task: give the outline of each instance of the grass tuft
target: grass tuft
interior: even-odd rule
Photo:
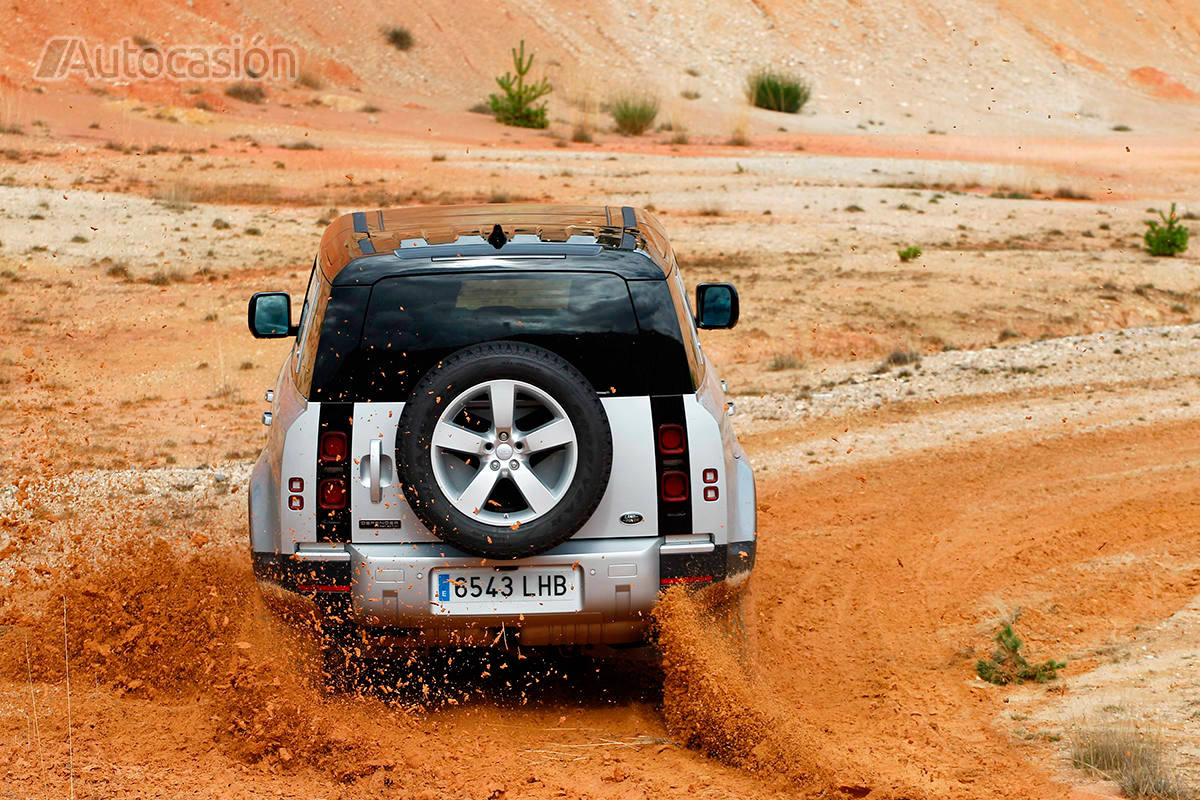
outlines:
[[[656,96],[645,94],[627,94],[615,98],[610,105],[610,112],[615,122],[617,131],[622,134],[635,136],[640,135],[651,128],[659,110],[659,101]]]
[[[801,77],[788,74],[772,68],[764,68],[753,73],[748,77],[746,91],[749,102],[756,107],[787,113],[798,113],[808,101],[811,95],[811,86]]]
[[[410,50],[414,43],[414,39],[411,33],[406,27],[400,26],[395,26],[385,30],[385,36],[387,40],[392,46],[401,51],[405,51]]]
[[[803,364],[795,353],[789,352],[780,352],[774,354],[766,367],[768,371],[778,371],[793,370],[801,368]]]
[[[1162,800],[1185,800],[1196,796],[1196,792],[1167,764],[1162,743],[1155,737],[1139,730],[1128,724],[1082,729],[1074,733],[1071,749],[1072,764],[1077,768],[1115,781],[1125,796],[1137,800],[1144,798],[1158,798]]]
[[[312,71],[304,69],[300,71],[295,82],[297,86],[314,90],[321,90],[325,86],[324,82],[318,74]]]
[[[231,85],[225,89],[225,94],[233,99],[248,103],[256,104],[260,104],[264,102],[266,98],[266,93],[263,87],[258,83],[245,82],[243,81]]]
[[[918,258],[923,254],[921,248],[916,246],[910,246],[897,251],[898,256],[904,263]]]

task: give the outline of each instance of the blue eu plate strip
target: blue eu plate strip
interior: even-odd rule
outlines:
[[[449,578],[447,574],[443,573],[438,575],[439,585],[438,583],[439,601],[447,601],[450,599]]]

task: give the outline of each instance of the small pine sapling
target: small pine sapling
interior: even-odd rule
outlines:
[[[1160,210],[1156,210],[1163,224],[1153,220],[1145,221],[1148,229],[1144,235],[1144,241],[1148,252],[1155,256],[1173,256],[1186,251],[1188,246],[1189,232],[1188,228],[1180,224],[1179,218],[1176,213],[1176,204],[1172,202],[1169,214],[1165,214]]]
[[[1023,642],[1016,634],[1011,624],[1006,624],[996,633],[995,640],[999,646],[990,657],[977,660],[976,671],[980,678],[993,684],[1004,685],[1029,681],[1044,683],[1057,678],[1057,672],[1066,666],[1066,662],[1059,662],[1052,659],[1037,665],[1030,664],[1021,653]]]
[[[516,74],[509,72],[494,79],[504,92],[503,96],[495,94],[489,95],[489,104],[497,119],[504,124],[512,126],[534,128],[546,128],[548,124],[546,104],[532,105],[538,100],[552,91],[552,86],[544,76],[538,83],[525,84],[525,77],[531,68],[533,60],[532,52],[526,59],[524,41],[521,40],[519,48],[512,48],[513,61]]]

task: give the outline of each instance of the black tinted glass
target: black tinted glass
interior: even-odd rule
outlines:
[[[702,297],[702,305],[700,317],[703,324],[716,327],[723,327],[728,325],[732,317],[732,291],[726,286],[710,286],[705,288]]]
[[[512,340],[538,345],[559,354],[580,370],[598,392],[624,394],[639,393],[644,376],[628,368],[638,330],[625,280],[609,273],[541,272],[532,273],[481,273],[402,276],[380,280],[373,288],[359,346],[341,372],[347,382],[339,396],[361,400],[402,400],[418,379],[443,358],[464,347],[487,341]]]
[[[290,317],[289,296],[284,293],[260,293],[254,299],[252,318],[253,329],[256,334],[263,337],[276,337],[288,335],[290,327]]]

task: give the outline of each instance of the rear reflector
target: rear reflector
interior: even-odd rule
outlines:
[[[304,503],[304,499],[302,495],[290,495],[288,499],[288,506],[290,510],[297,511],[303,510]]]
[[[319,441],[319,460],[326,462],[341,462],[347,457],[348,451],[347,438],[345,433],[338,431],[327,431],[321,434]]]
[[[686,448],[686,435],[682,426],[674,424],[664,424],[658,428],[658,443],[660,452],[669,455],[682,454]]]
[[[318,501],[321,508],[330,509],[338,509],[345,508],[347,501],[347,495],[345,483],[342,479],[323,479],[318,486]]]
[[[712,576],[687,576],[683,577],[662,578],[659,585],[685,584],[690,583],[697,583],[712,582]]]
[[[702,475],[703,482],[707,484],[715,484],[718,479],[718,471],[713,468],[707,468],[703,470]]]
[[[669,471],[663,473],[661,483],[661,495],[663,500],[669,502],[682,502],[688,499],[689,480],[686,473],[679,471]]]
[[[705,486],[703,492],[704,501],[715,501],[719,499],[719,491],[717,486]]]

